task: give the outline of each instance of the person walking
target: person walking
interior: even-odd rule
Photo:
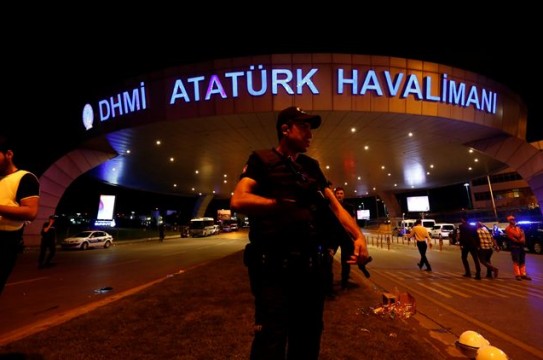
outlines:
[[[38,178],[30,172],[18,168],[14,163],[15,147],[6,137],[0,136],[0,294],[2,293],[6,283],[15,265],[22,241],[24,225],[27,221],[31,221],[35,219],[38,213],[40,189]]]
[[[307,113],[295,106],[280,111],[277,118],[276,127],[279,145],[272,149],[255,150],[251,153],[235,188],[230,204],[232,210],[250,216],[249,242],[244,251],[244,262],[248,269],[249,281],[254,299],[255,313],[254,334],[249,359],[298,359],[315,360],[319,358],[320,344],[323,328],[323,314],[328,271],[326,263],[330,227],[328,221],[330,215],[337,218],[354,241],[353,256],[348,263],[363,264],[369,256],[365,237],[350,214],[339,203],[321,169],[318,161],[304,154],[311,144],[313,130],[321,125],[321,116]]]
[[[509,241],[509,245],[512,259],[513,263],[513,269],[516,280],[521,281],[522,279],[527,280],[533,280],[527,275],[526,268],[525,259],[526,255],[524,247],[525,247],[525,234],[523,230],[516,224],[516,220],[514,216],[511,215],[506,218],[509,224],[505,229],[505,233]]]
[[[44,223],[42,227],[41,234],[40,251],[38,261],[38,267],[41,268],[49,267],[53,265],[52,260],[56,253],[56,240],[55,215],[50,215],[48,221]]]
[[[163,242],[165,238],[165,226],[164,221],[162,216],[161,215],[158,219],[158,223],[159,241],[162,242]]]
[[[491,262],[491,258],[493,254],[493,249],[498,249],[497,243],[495,239],[487,228],[481,222],[477,222],[477,231],[479,242],[478,256],[481,264],[486,267],[486,278],[493,278],[493,274],[495,279],[496,277],[497,279],[499,271],[497,267],[493,266]]]
[[[417,219],[414,224],[414,225],[406,237],[411,238],[415,238],[418,250],[420,254],[420,261],[416,264],[422,271],[422,267],[425,266],[427,271],[432,271],[431,266],[426,256],[426,253],[429,246],[430,250],[432,248],[431,237],[427,229],[422,226],[422,221],[419,219]]]
[[[460,245],[461,249],[461,259],[465,270],[463,276],[466,277],[471,277],[471,271],[469,263],[467,258],[469,253],[474,261],[476,271],[475,276],[475,280],[481,280],[481,270],[478,253],[479,243],[476,228],[472,227],[467,221],[467,217],[463,216],[461,218],[461,223],[458,228],[457,239]]]

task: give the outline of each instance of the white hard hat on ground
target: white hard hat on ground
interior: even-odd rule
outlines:
[[[489,346],[485,346],[478,348],[476,356],[476,360],[507,360],[509,359],[505,353],[500,349],[494,346],[488,345]]]
[[[487,340],[480,334],[474,331],[470,330],[469,330],[462,333],[459,339],[459,341],[461,344],[473,347],[478,348],[485,346],[490,345],[490,342]]]
[[[476,357],[478,349],[490,345],[489,341],[485,339],[482,335],[472,330],[467,330],[469,331],[464,331],[456,342],[456,346],[463,354],[469,358],[473,359]]]

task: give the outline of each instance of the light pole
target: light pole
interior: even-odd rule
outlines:
[[[472,205],[471,207],[471,199],[469,189],[469,183],[464,183],[464,187],[466,188],[466,191],[468,199],[468,209],[471,209]]]
[[[362,226],[364,226],[366,219],[365,214],[364,215],[364,216],[360,218],[360,219]],[[365,205],[364,202],[361,202],[358,207],[358,208],[362,207],[363,212],[365,213]],[[357,224],[359,223],[358,218],[357,216]],[[369,221],[369,218],[368,219]]]

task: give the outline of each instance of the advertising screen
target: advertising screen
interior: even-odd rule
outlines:
[[[98,209],[97,220],[111,220],[113,219],[115,199],[115,195],[100,195],[100,199]]]
[[[428,196],[416,196],[412,197],[407,197],[407,207],[409,212],[425,212],[430,211],[429,200]]]
[[[369,220],[370,218],[370,210],[357,210],[357,219],[360,220]]]

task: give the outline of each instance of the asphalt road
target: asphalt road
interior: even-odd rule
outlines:
[[[77,309],[91,306],[109,296],[123,294],[129,295],[133,291],[153,284],[177,272],[204,265],[216,259],[241,250],[247,242],[246,233],[240,232],[202,238],[167,238],[165,242],[153,241],[124,242],[108,249],[102,249],[58,251],[54,259],[55,266],[43,269],[37,268],[38,249],[29,249],[21,256],[0,298],[0,345],[5,335],[17,330],[52,317],[58,317],[71,312],[77,313]]]
[[[170,238],[162,243],[157,241],[139,242],[115,246],[111,248],[82,251],[58,251],[55,267],[44,269],[37,269],[37,251],[31,250],[23,254],[0,300],[0,345],[45,329],[56,321],[61,321],[138,291],[176,273],[207,264],[218,258],[241,250],[247,241],[246,233],[242,231],[203,238]],[[459,248],[446,244],[440,249],[438,244],[427,254],[434,272],[420,271],[416,265],[419,257],[416,247],[395,240],[389,245],[379,236],[368,234],[370,250],[374,260],[368,267],[373,285],[385,291],[407,291],[415,297],[417,305],[417,317],[423,323],[438,324],[457,336],[467,330],[478,331],[494,345],[506,352],[513,359],[543,359],[543,341],[538,330],[543,320],[543,256],[529,254],[527,258],[528,270],[534,281],[515,281],[512,272],[512,263],[508,252],[494,253],[493,262],[500,270],[500,278],[477,280],[463,278]]]

